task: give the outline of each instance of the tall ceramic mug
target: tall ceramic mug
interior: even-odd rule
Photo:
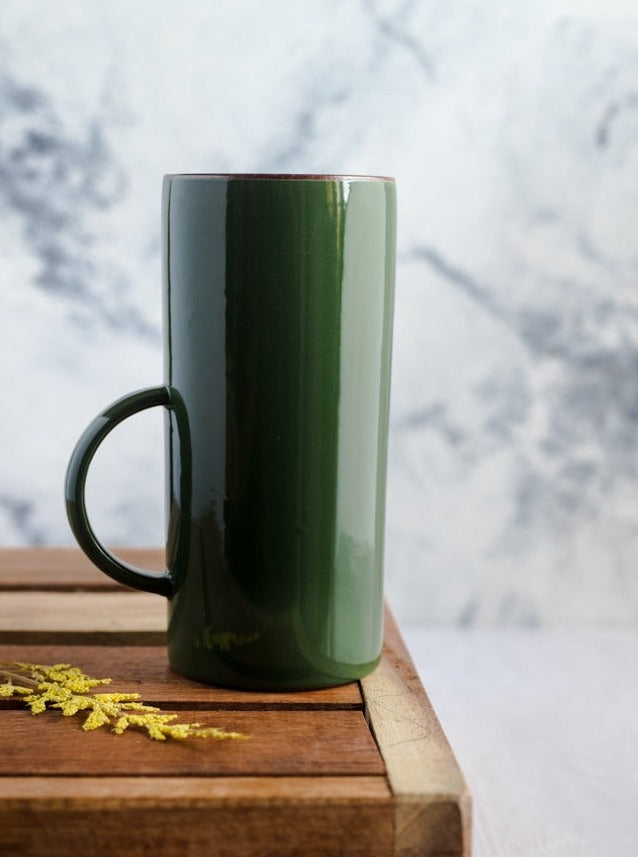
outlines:
[[[168,597],[168,658],[173,669],[191,678],[218,685],[260,689],[318,688],[358,679],[377,665],[382,645],[383,560],[387,438],[394,288],[396,208],[394,180],[374,177],[295,175],[168,175],[163,184],[163,280],[165,384],[129,394],[105,409],[86,429],[72,455],[66,477],[67,514],[79,545],[100,569],[123,584]],[[159,574],[132,567],[109,552],[98,540],[87,517],[84,494],[86,476],[93,455],[104,438],[123,419],[155,405],[166,409],[167,570]]]

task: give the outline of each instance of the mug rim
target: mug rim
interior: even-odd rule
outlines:
[[[345,181],[360,181],[395,182],[395,178],[390,176],[374,175],[342,174],[292,173],[185,173],[166,173],[164,178],[173,179],[236,180],[245,181],[255,180],[306,181],[322,181],[326,182]]]

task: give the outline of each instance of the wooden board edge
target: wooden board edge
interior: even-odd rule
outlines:
[[[472,811],[470,795],[467,793],[460,797],[456,795],[431,798],[425,801],[418,797],[401,796],[395,799],[395,838],[393,848],[393,857],[471,857],[471,827]]]
[[[396,813],[396,829],[395,854],[399,857],[438,855],[470,857],[472,802],[468,786],[403,641],[391,612],[386,607],[383,657],[377,669],[360,681],[364,706],[364,712],[385,764],[389,783],[394,797]]]
[[[151,853],[156,857],[206,857],[217,853],[232,857],[338,857],[346,853],[352,857],[391,857],[394,837],[394,818],[391,796],[385,777],[201,778],[136,778],[96,778],[79,781],[75,778],[0,778],[0,854],[18,853],[30,857],[68,857],[70,853],[91,857],[106,854],[133,857]]]
[[[66,805],[70,800],[87,805],[98,803],[102,807],[105,801],[118,805],[122,802],[154,802],[164,805],[183,802],[201,802],[208,805],[215,802],[233,801],[332,802],[349,801],[379,803],[390,801],[392,794],[385,775],[326,776],[202,776],[105,776],[83,777],[81,783],[76,776],[0,776],[0,804],[45,802],[51,805]]]

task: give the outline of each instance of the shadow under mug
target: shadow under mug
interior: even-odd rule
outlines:
[[[168,659],[175,672],[219,686],[274,690],[317,688],[359,679],[379,663],[383,634],[383,552],[395,256],[396,209],[394,180],[380,177],[272,175],[169,175],[164,178],[162,208],[164,385],[130,393],[104,410],[85,430],[72,454],[66,477],[67,515],[78,543],[95,565],[122,584],[166,596],[168,604]],[[167,530],[166,571],[158,574],[131,566],[103,547],[90,525],[85,502],[85,482],[92,457],[108,433],[125,418],[155,405],[165,408]]]

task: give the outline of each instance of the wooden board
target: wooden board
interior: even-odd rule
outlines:
[[[113,677],[109,690],[138,691],[145,701],[192,720],[250,734],[243,742],[152,742],[141,733],[83,732],[80,718],[63,718],[54,710],[33,718],[16,699],[0,701],[0,854],[18,853],[27,857],[61,857],[72,854],[165,857],[327,855],[468,857],[470,850],[470,801],[465,782],[389,612],[387,616],[384,654],[380,668],[361,682],[321,691],[269,694],[213,689],[173,674],[167,666],[164,646],[166,609],[160,597],[125,590],[95,570],[79,551],[68,549],[0,550],[0,661],[73,662],[92,675]],[[153,549],[121,552],[138,565],[161,568],[161,554]]]

